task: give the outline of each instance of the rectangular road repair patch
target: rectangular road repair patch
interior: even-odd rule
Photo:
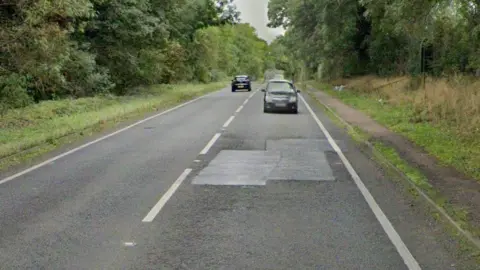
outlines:
[[[325,181],[334,181],[335,179],[329,163],[323,151],[296,151],[290,148],[286,148],[278,151],[260,151],[238,150],[223,150],[193,179],[192,184],[199,185],[266,185],[268,180]]]

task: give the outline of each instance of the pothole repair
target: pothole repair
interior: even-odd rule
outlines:
[[[247,185],[260,186],[266,185],[267,181],[272,180],[279,181],[283,180],[310,181],[335,181],[333,173],[325,154],[326,151],[333,151],[326,140],[280,139],[282,140],[267,140],[267,146],[266,151],[236,150],[223,150],[193,179],[192,184],[199,185],[236,185],[243,186]]]

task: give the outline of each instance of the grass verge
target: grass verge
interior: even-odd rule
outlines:
[[[461,130],[455,125],[448,121],[437,121],[434,123],[427,121],[421,121],[424,116],[411,104],[390,104],[382,93],[371,93],[357,92],[351,89],[340,91],[336,91],[329,85],[316,82],[309,82],[309,84],[326,92],[332,96],[337,98],[346,104],[367,114],[373,119],[386,127],[392,131],[403,135],[436,157],[444,165],[451,166],[480,182],[480,136],[469,134],[463,134]]]
[[[474,238],[480,236],[480,229],[472,226],[468,223],[467,218],[468,212],[462,209],[459,209],[448,203],[448,199],[444,197],[439,193],[429,183],[425,175],[417,169],[412,167],[406,161],[402,159],[398,152],[394,148],[390,147],[379,141],[373,141],[373,158],[384,167],[393,167],[390,173],[396,174],[400,174],[403,178],[407,178],[414,186],[407,187],[409,193],[416,199],[420,196],[420,192],[426,194],[436,205],[442,209],[463,229],[471,233]],[[451,223],[446,221],[441,212],[437,209],[430,207],[431,214],[435,220],[442,223],[448,233],[458,241],[458,252],[465,255],[470,259],[476,260],[474,261],[480,264],[480,251]],[[414,188],[415,185],[418,189]]]
[[[316,101],[325,112],[328,117],[338,126],[346,129],[348,133],[357,144],[367,147],[373,159],[390,173],[399,175],[411,183],[407,187],[408,192],[415,198],[420,197],[419,190],[422,192],[455,221],[462,229],[467,231],[475,237],[480,236],[480,228],[473,227],[467,220],[468,212],[458,208],[448,203],[448,199],[441,195],[428,181],[425,175],[419,170],[409,165],[407,161],[403,160],[398,152],[393,148],[381,142],[376,140],[358,127],[350,125],[338,116],[333,109],[327,107],[320,102],[311,94],[312,99]],[[480,264],[480,251],[463,235],[450,223],[444,222],[445,220],[437,209],[431,209],[432,215],[437,221],[442,221],[446,228],[449,234],[456,238],[459,244],[459,251],[463,254],[467,254],[469,258]],[[334,96],[339,97],[332,91],[325,91]],[[322,90],[330,86],[326,85],[322,85]],[[355,97],[350,96],[353,100]]]
[[[110,128],[123,121],[137,117],[149,112],[160,111],[208,93],[225,87],[228,82],[215,82],[217,83],[203,84],[159,85],[136,89],[134,93],[128,96],[101,96],[77,99],[50,101],[43,102],[23,109],[9,111],[0,118],[0,169],[4,169],[31,159],[56,148],[61,145],[75,141],[82,137]]]

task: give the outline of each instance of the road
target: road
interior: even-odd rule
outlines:
[[[0,269],[370,269],[473,269],[462,264],[455,241],[446,237],[424,212],[414,207],[399,186],[385,176],[374,162],[357,148],[344,131],[333,124],[306,95],[302,95],[310,106],[301,101],[298,114],[263,114],[262,109],[262,96],[260,91],[232,93],[226,88],[162,115],[145,121],[26,173],[0,183]]]

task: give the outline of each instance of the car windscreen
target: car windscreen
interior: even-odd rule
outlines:
[[[243,81],[248,79],[248,76],[236,76],[235,78],[236,80],[240,80]]]
[[[271,82],[268,84],[267,91],[269,93],[274,94],[295,93],[295,91],[292,84],[291,84],[287,82]]]

